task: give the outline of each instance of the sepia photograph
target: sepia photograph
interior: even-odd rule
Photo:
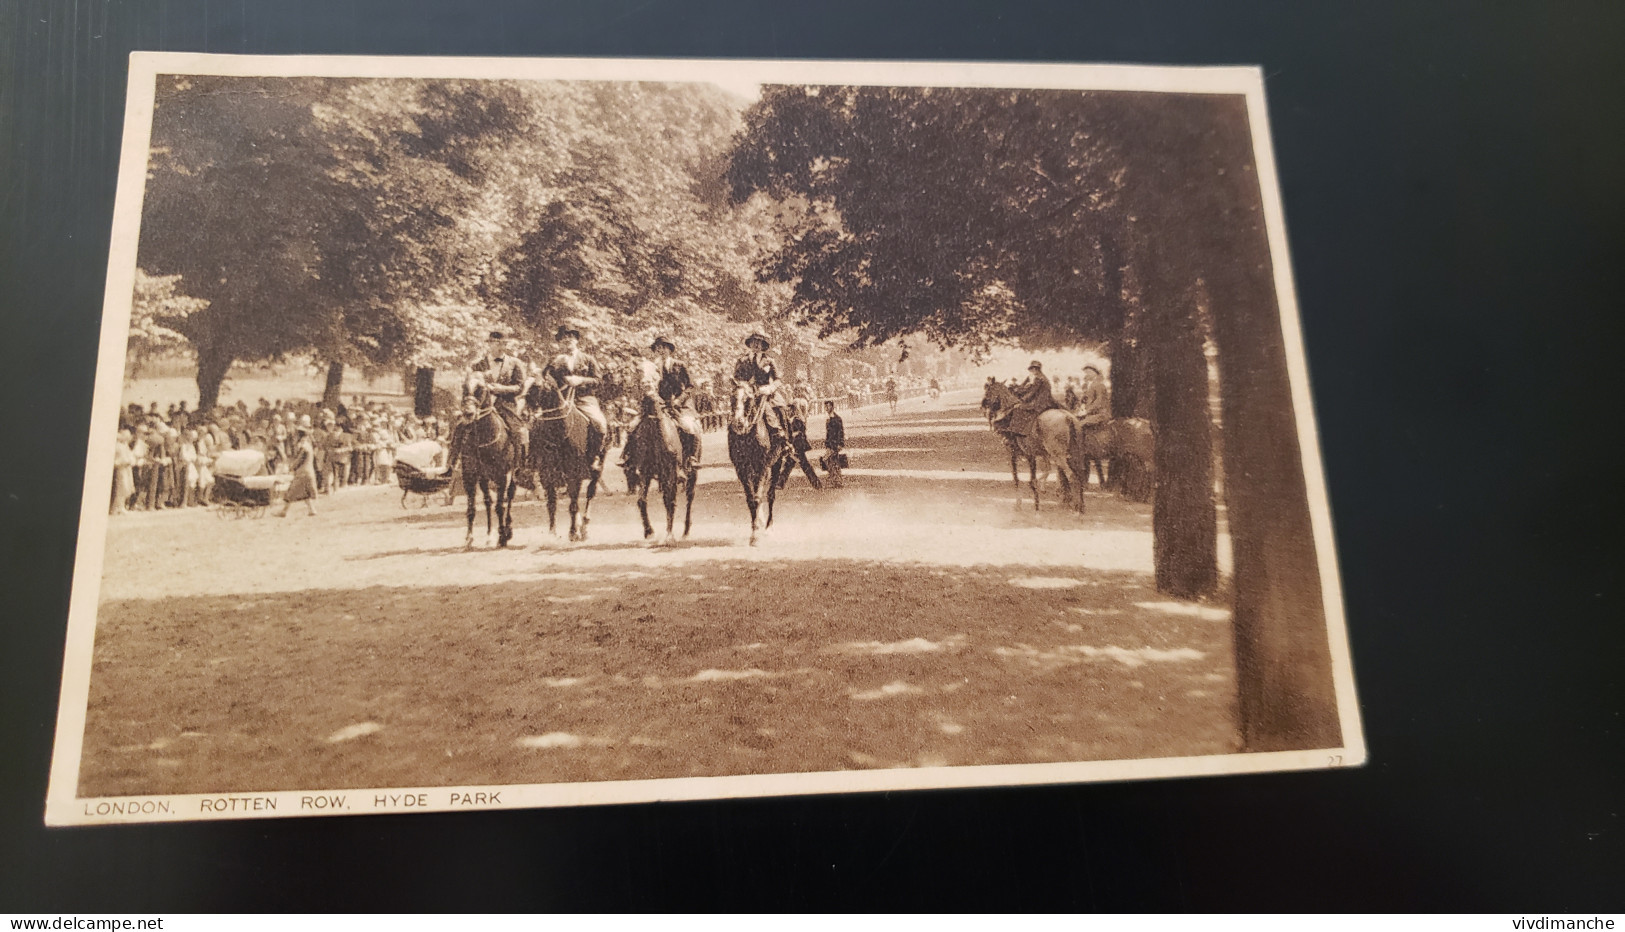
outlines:
[[[1363,765],[1366,757],[1262,83],[1257,68],[719,61],[262,57],[137,52],[132,64],[46,822],[57,825],[456,810],[1175,777]]]

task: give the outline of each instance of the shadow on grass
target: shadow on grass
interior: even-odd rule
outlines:
[[[1152,589],[1147,573],[976,567],[952,570],[846,559],[817,563],[742,559],[669,567],[627,563],[479,586],[397,587],[108,602],[100,612],[80,780],[85,795],[372,787],[516,784],[924,766],[1021,763],[1205,755],[1235,750],[1233,664],[1227,611],[1172,602]]]

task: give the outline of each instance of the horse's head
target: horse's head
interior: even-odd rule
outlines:
[[[1019,401],[1009,387],[999,381],[990,381],[985,388],[982,406],[990,410],[999,411],[1007,410],[1018,405]]]
[[[749,429],[750,422],[755,414],[752,408],[752,401],[754,394],[748,387],[736,385],[731,404],[731,427],[735,432],[742,433]]]
[[[556,393],[551,380],[543,378],[533,381],[525,393],[524,399],[527,409],[534,412],[556,405]]]

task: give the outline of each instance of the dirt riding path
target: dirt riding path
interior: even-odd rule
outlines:
[[[814,492],[799,475],[781,495],[775,527],[751,548],[742,496],[726,463],[704,469],[691,540],[674,548],[646,548],[632,501],[624,492],[595,501],[589,543],[573,545],[547,534],[542,504],[518,504],[513,548],[464,550],[462,505],[401,508],[396,488],[357,489],[319,501],[320,516],[229,520],[201,510],[115,519],[109,537],[81,791],[96,795],[260,789],[512,783],[1205,754],[1234,749],[1234,685],[1227,611],[1165,599],[1151,588],[1150,509],[1092,489],[1083,517],[1046,500],[1043,512],[1016,506],[1004,452],[966,392],[847,415],[852,466],[844,489]],[[724,447],[710,437],[707,463]]]

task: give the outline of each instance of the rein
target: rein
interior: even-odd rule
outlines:
[[[500,425],[502,422],[493,403],[480,408],[477,420],[484,420],[488,418],[496,418]],[[475,444],[476,449],[482,450],[495,448],[506,444],[510,438],[505,437],[502,441],[493,440],[489,442]]]
[[[560,398],[560,404],[556,407],[542,409],[532,417],[538,421],[553,421],[562,420],[568,417],[570,411],[574,406],[574,390],[566,389],[557,392]]]

